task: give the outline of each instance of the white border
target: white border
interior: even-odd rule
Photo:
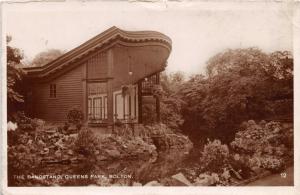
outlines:
[[[295,85],[294,89],[295,99],[294,98],[295,115],[294,119],[295,123],[294,131],[295,135],[295,147],[294,187],[7,187],[7,171],[6,167],[7,157],[7,152],[6,115],[6,85],[6,57],[5,52],[6,36],[6,17],[5,13],[7,6],[2,4],[1,11],[1,33],[2,48],[1,69],[1,109],[1,131],[2,135],[1,144],[1,192],[4,194],[11,194],[15,195],[20,194],[36,195],[45,194],[73,194],[128,194],[143,194],[147,195],[162,194],[188,194],[192,195],[201,194],[205,195],[208,194],[245,194],[243,195],[254,194],[259,195],[264,194],[281,195],[300,194],[299,181],[299,150],[300,146],[298,130],[300,126],[299,120],[299,116],[300,105],[298,99],[300,97],[300,93],[297,88],[300,81],[299,74],[300,76],[300,37],[300,5],[299,1],[294,4],[286,4],[289,6],[294,6],[293,30],[294,36],[294,46],[295,74],[294,81]],[[223,9],[233,9],[242,5],[230,2],[220,2],[214,1],[210,3],[202,1],[198,2],[190,1],[171,3],[164,2],[152,3],[136,3],[151,9],[164,9],[165,5],[174,6],[180,4],[188,9],[195,9],[200,8],[194,4],[200,5],[201,8],[208,8],[216,10]],[[243,8],[256,7],[255,2],[249,2],[243,4]],[[79,4],[83,4],[83,2],[61,2],[64,3],[69,3],[72,5]],[[263,3],[266,7],[270,1],[267,1]],[[110,3],[106,2],[103,4],[108,7]],[[258,9],[264,9],[259,5]],[[37,6],[42,3],[36,3]],[[56,3],[48,3],[52,5]],[[280,4],[277,0],[277,5]],[[120,2],[119,4],[125,4]]]

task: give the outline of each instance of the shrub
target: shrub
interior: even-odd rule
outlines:
[[[8,146],[10,146],[18,144],[19,136],[20,138],[19,133],[19,131],[8,131],[7,134],[7,142]]]
[[[291,135],[291,131],[285,131],[280,123],[272,121],[268,123],[262,121],[258,124],[251,120],[242,124],[240,131],[236,133],[234,141],[232,141],[230,145],[234,151],[240,154],[248,159],[247,166],[253,170],[260,167],[275,172],[282,170],[285,166],[285,160],[283,160],[287,155],[290,148],[291,150],[289,143],[292,143]]]
[[[272,156],[268,156],[263,158],[262,158],[261,162],[261,166],[266,169],[276,173],[279,172],[285,168],[285,164],[283,160]]]
[[[17,121],[17,124],[27,124],[31,123],[31,119],[27,117],[23,111],[19,111],[13,114],[13,119],[16,123]]]
[[[216,140],[212,141],[212,142],[208,140],[208,144],[205,145],[200,160],[204,167],[204,168],[208,168],[210,171],[219,172],[223,170],[223,168],[227,167],[228,166],[229,156],[229,150],[227,145],[225,144],[221,144],[221,142],[220,140]]]
[[[94,134],[90,129],[83,129],[79,131],[77,139],[75,142],[75,148],[74,150],[81,154],[85,155],[86,156],[92,155],[96,149],[95,145],[97,142],[96,136]]]
[[[122,121],[120,119],[116,119],[115,123],[114,124],[118,127],[122,127],[123,125]]]
[[[66,122],[65,122],[62,128],[63,128],[63,130],[67,131],[70,126],[70,124]]]
[[[142,107],[142,120],[144,125],[152,125],[156,123],[156,109],[155,104],[147,103],[149,104],[143,104]]]
[[[288,149],[293,150],[294,144],[294,140],[293,129],[289,129],[289,130],[283,133],[282,138],[282,142]]]
[[[238,154],[235,154],[230,156],[230,164],[232,168],[231,172],[232,172],[234,176],[238,179],[242,179],[240,177],[244,178],[248,178],[252,175],[251,174],[252,169],[251,171],[249,164],[249,157],[245,155],[242,156]],[[233,172],[235,171],[236,173]]]
[[[281,156],[282,151],[287,150],[283,144],[282,137],[282,125],[278,122],[270,122],[263,125],[260,122],[261,125],[256,124],[252,119],[246,123],[242,124],[241,130],[236,133],[235,138],[230,144],[230,145],[235,152],[253,155],[254,153],[267,154],[272,154]]]
[[[74,107],[68,111],[67,118],[69,123],[76,125],[77,130],[81,130],[80,129],[82,125],[83,115],[82,111],[75,107]]]

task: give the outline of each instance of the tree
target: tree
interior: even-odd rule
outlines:
[[[35,57],[32,61],[32,66],[41,66],[46,64],[51,61],[56,59],[65,53],[65,52],[58,49],[49,49],[49,50],[41,52],[35,56]]]
[[[183,122],[181,112],[181,108],[183,104],[183,101],[175,95],[184,81],[184,74],[181,72],[177,72],[169,74],[165,73],[160,74],[161,85],[154,87],[154,94],[160,101],[160,114],[161,122],[165,124],[174,131],[180,131],[180,126]],[[146,124],[150,124],[155,122],[156,118],[155,105],[151,104],[144,104],[142,110],[143,108],[143,122]]]
[[[185,121],[183,127],[185,132],[192,133],[196,132],[203,137],[210,137],[222,139],[224,141],[230,141],[241,122],[245,120],[254,119],[263,119],[275,115],[275,110],[274,101],[280,99],[289,98],[293,98],[293,59],[289,52],[275,52],[268,55],[257,48],[248,48],[246,49],[227,50],[212,57],[207,63],[207,77],[201,76],[195,76],[188,81],[180,91],[182,97],[186,102],[186,106],[183,110],[183,117]],[[287,109],[286,112],[292,112],[292,110]]]
[[[172,129],[176,131],[181,131],[180,129],[183,122],[181,111],[185,103],[182,99],[178,97],[178,93],[182,87],[185,81],[185,76],[183,72],[177,71],[179,72],[168,73],[170,74],[164,73],[161,76],[161,83],[163,91],[161,99],[161,105],[160,103],[161,111],[161,121],[165,124]]]
[[[21,61],[23,59],[23,55],[20,49],[12,47],[8,44],[11,42],[12,38],[11,36],[7,36],[7,87],[8,105],[8,109],[15,103],[19,103],[24,101],[22,96],[19,91],[17,86],[19,81],[21,81],[24,74],[24,71],[20,68],[22,64]]]

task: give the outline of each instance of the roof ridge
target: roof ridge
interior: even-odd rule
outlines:
[[[170,50],[172,42],[171,39],[167,36],[159,32],[155,31],[129,31],[123,30],[115,26],[113,26],[99,34],[91,38],[83,43],[57,58],[42,66],[36,67],[25,67],[24,70],[31,72],[37,72],[49,70],[53,69],[61,64],[71,61],[72,59],[80,54],[84,54],[89,52],[99,45],[102,45],[111,41],[119,37],[120,37],[128,41],[132,41],[136,42],[136,41],[159,40],[167,43]],[[66,62],[63,61],[66,60]]]

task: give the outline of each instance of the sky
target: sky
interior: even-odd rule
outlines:
[[[91,2],[81,1],[82,2],[40,3],[28,3],[6,4],[4,8],[4,28],[7,34],[11,35],[13,39],[11,45],[22,49],[27,60],[32,60],[37,53],[50,49],[58,49],[68,51],[100,33],[112,26],[116,26],[124,30],[154,30],[164,33],[172,39],[172,51],[168,60],[167,72],[181,71],[188,75],[204,73],[206,64],[209,58],[226,49],[257,47],[267,53],[279,50],[287,50],[292,51],[293,47],[292,40],[292,12],[288,4],[267,2],[222,3],[197,1],[148,3],[126,2]]]

